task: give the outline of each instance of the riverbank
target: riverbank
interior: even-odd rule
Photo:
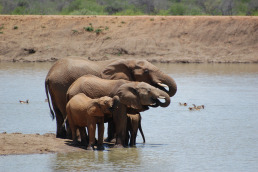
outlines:
[[[69,56],[78,56],[93,60],[103,60],[115,58],[138,58],[145,59],[151,62],[194,63],[258,63],[258,17],[244,16],[246,17],[234,16],[36,16],[28,15],[24,16],[6,15],[0,15],[0,61],[17,62],[37,62],[54,61]],[[86,31],[86,28],[91,26],[95,29],[100,29],[99,33]]]
[[[3,155],[7,155],[28,154],[58,153],[77,152],[88,151],[84,148],[71,146],[71,142],[72,140],[56,138],[56,135],[51,133],[47,133],[43,135],[35,134],[10,133],[7,133],[3,132],[5,133],[0,133],[0,156]]]

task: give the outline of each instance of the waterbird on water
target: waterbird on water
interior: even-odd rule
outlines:
[[[183,103],[179,102],[179,105],[187,106],[187,103]]]
[[[29,102],[28,98],[26,101],[19,100],[20,103],[22,104],[26,103],[30,103]]]

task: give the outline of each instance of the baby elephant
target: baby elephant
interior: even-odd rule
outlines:
[[[73,141],[74,144],[78,144],[76,130],[79,129],[81,138],[81,145],[87,146],[87,149],[90,149],[94,150],[96,123],[98,126],[98,137],[97,150],[104,150],[103,144],[104,122],[104,117],[111,117],[113,109],[117,107],[120,101],[117,95],[113,98],[107,97],[107,96],[96,99],[92,99],[88,97],[83,93],[79,93],[70,99],[66,106],[67,118],[69,122],[71,128]],[[85,127],[87,127],[88,131],[89,139],[88,143]]]
[[[127,126],[126,141],[126,145],[128,145],[129,139],[130,137],[130,146],[135,146],[136,144],[136,142],[137,132],[139,128],[139,130],[141,134],[143,139],[143,143],[145,143],[145,137],[142,130],[141,123],[141,117],[140,113],[129,113],[131,114],[127,114]],[[130,131],[130,136],[129,134]]]

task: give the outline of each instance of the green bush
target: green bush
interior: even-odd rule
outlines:
[[[175,15],[185,15],[188,9],[189,8],[185,5],[181,3],[172,3],[174,4],[170,7],[169,12],[170,14]]]
[[[92,32],[94,30],[93,27],[84,27],[85,30],[89,32]]]
[[[98,34],[102,32],[102,30],[100,29],[96,29],[95,32],[96,33]]]

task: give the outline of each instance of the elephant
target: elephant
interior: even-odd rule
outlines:
[[[141,123],[141,117],[140,113],[136,113],[134,114],[127,114],[127,130],[125,144],[127,145],[129,141],[129,137],[130,139],[130,146],[135,146],[136,144],[136,138],[138,130],[138,128],[141,134],[143,139],[143,143],[145,143],[145,137],[142,130]],[[129,135],[129,131],[130,133],[130,138]]]
[[[115,126],[116,132],[116,140],[115,147],[125,147],[125,138],[127,122],[127,114],[132,108],[136,113],[141,112],[149,109],[149,106],[159,107],[157,106],[166,107],[170,104],[170,96],[165,92],[144,82],[135,82],[123,80],[122,79],[118,80],[112,80],[102,79],[92,75],[86,75],[77,79],[69,88],[67,92],[66,99],[68,101],[74,96],[80,93],[84,93],[87,96],[93,99],[98,98],[105,96],[113,97],[118,96],[120,100],[120,103],[116,109],[115,108],[112,114],[113,116],[113,121]],[[165,102],[160,102],[159,99],[165,99]]]
[[[106,96],[96,99],[92,99],[88,97],[83,93],[79,93],[70,99],[66,106],[67,118],[69,122],[70,126],[72,132],[73,144],[78,144],[77,136],[76,134],[76,130],[79,129],[81,138],[81,145],[87,146],[87,149],[94,149],[95,141],[95,137],[96,123],[98,126],[98,135],[97,150],[104,150],[103,144],[104,124],[104,116],[108,117],[112,117],[112,111],[119,105],[119,99],[117,95],[112,98]],[[87,126],[89,138],[87,142],[87,136],[85,128]]]
[[[52,119],[56,118],[56,138],[71,138],[71,132],[69,129],[69,122],[66,122],[66,128],[61,126],[63,122],[66,117],[66,93],[68,89],[73,82],[80,77],[84,75],[89,74],[96,76],[100,78],[114,80],[122,79],[130,81],[134,81],[145,82],[168,93],[170,97],[174,96],[177,91],[177,86],[173,78],[164,73],[152,64],[145,60],[125,59],[118,59],[102,61],[90,61],[83,58],[77,57],[67,57],[56,61],[49,71],[46,77],[45,82],[45,90]],[[168,90],[164,87],[168,86]],[[52,102],[52,109],[50,104],[51,104]],[[51,96],[51,103],[50,101]]]

